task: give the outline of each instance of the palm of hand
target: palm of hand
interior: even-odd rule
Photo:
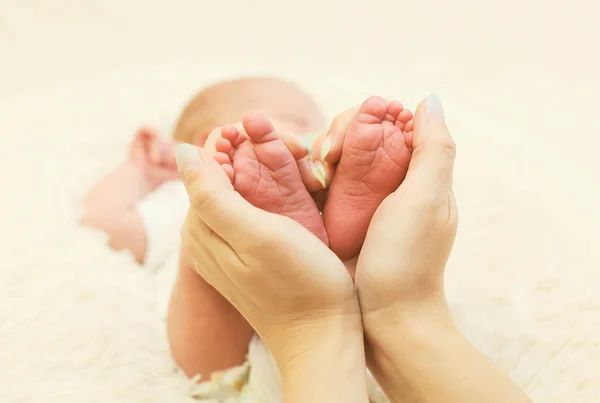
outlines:
[[[292,327],[290,323],[302,325],[322,321],[323,317],[347,313],[351,310],[358,314],[358,307],[353,284],[342,263],[321,241],[292,219],[256,209],[235,192],[231,183],[222,169],[213,159],[207,158],[204,173],[199,177],[202,182],[190,186],[192,179],[185,179],[192,204],[184,227],[183,240],[191,246],[187,249],[194,251],[195,269],[242,313],[262,338],[288,341],[291,337],[280,337],[284,333],[290,335],[299,330]],[[235,217],[235,225],[225,224]],[[212,230],[217,226],[225,226],[219,231]],[[204,222],[202,216],[210,218],[210,222]]]
[[[383,309],[400,301],[421,301],[443,290],[443,272],[455,239],[457,226],[457,206],[452,191],[441,195],[434,200],[425,200],[417,195],[427,194],[415,189],[414,183],[406,183],[380,205],[374,215],[357,263],[356,284],[361,294],[361,306],[367,314],[370,310]]]
[[[294,315],[312,314],[317,309],[324,311],[334,311],[355,297],[353,284],[342,263],[323,243],[298,224],[284,217],[277,216],[272,225],[267,226],[275,234],[290,234],[285,237],[261,236],[261,243],[248,242],[248,247],[238,251],[239,259],[252,275],[243,282],[243,289],[247,289],[251,295],[264,292],[265,288],[272,290],[268,299],[261,301],[258,307],[262,312],[266,312],[275,317]],[[264,250],[271,251],[265,261]],[[261,277],[255,277],[255,273],[260,273]],[[273,229],[280,226],[280,230]]]

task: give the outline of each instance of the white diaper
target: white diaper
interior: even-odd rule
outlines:
[[[180,234],[189,206],[189,199],[185,188],[182,182],[174,179],[161,185],[139,203],[136,208],[142,219],[146,234],[146,254],[143,266],[156,273],[156,293],[157,309],[161,317],[165,318],[171,293],[177,276],[179,261],[179,250],[181,242]]]

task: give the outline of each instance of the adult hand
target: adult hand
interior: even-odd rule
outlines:
[[[357,263],[356,284],[362,311],[368,364],[373,374],[392,402],[514,402],[530,402],[529,398],[512,380],[464,337],[455,326],[449,313],[443,288],[445,266],[454,242],[457,226],[457,208],[452,189],[453,170],[456,151],[455,145],[444,122],[444,113],[439,99],[432,94],[417,107],[413,124],[413,132],[409,139],[412,157],[405,181],[378,208],[372,220]]]
[[[371,222],[357,265],[356,282],[364,317],[368,321],[374,312],[378,318],[387,309],[394,311],[399,304],[406,307],[443,303],[443,289],[444,269],[455,239],[458,217],[456,203],[452,189],[453,170],[456,151],[455,144],[444,122],[444,113],[438,98],[432,95],[419,104],[415,114],[411,139],[412,157],[406,178],[399,188],[380,205]]]
[[[289,371],[305,378],[310,371],[324,371],[332,365],[341,365],[340,379],[351,374],[359,379],[358,385],[351,386],[352,400],[366,398],[366,381],[357,392],[361,380],[365,380],[363,338],[359,307],[352,281],[342,262],[317,238],[299,224],[290,219],[255,208],[235,192],[227,176],[218,164],[206,152],[185,143],[177,148],[177,160],[181,177],[190,196],[191,206],[182,231],[183,246],[194,261],[197,272],[236,307],[253,327],[271,351],[284,377],[284,392],[308,394],[325,393],[332,385],[320,379],[313,388],[294,383],[295,376],[285,377]],[[348,394],[348,383],[341,382],[335,393]],[[341,349],[349,344],[353,346],[350,352]]]
[[[402,185],[380,205],[373,217],[362,249],[358,259],[347,263],[351,266],[356,264],[356,284],[364,320],[368,321],[374,311],[379,318],[386,308],[395,308],[399,303],[412,305],[416,303],[424,305],[434,300],[439,300],[443,290],[443,273],[456,233],[457,213],[452,188],[452,175],[455,153],[455,145],[444,123],[444,115],[441,105],[435,96],[430,96],[427,101],[423,101],[417,109],[414,120],[408,123],[405,132],[406,141],[412,155],[408,173]],[[359,108],[351,108],[336,117],[327,131],[318,136],[313,145],[316,157],[321,159],[329,172],[333,172],[336,163],[340,160],[346,133]],[[390,321],[381,321],[383,325]]]

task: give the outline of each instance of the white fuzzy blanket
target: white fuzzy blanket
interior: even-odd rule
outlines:
[[[431,89],[439,88],[459,150],[455,186],[461,214],[459,236],[447,273],[448,292],[456,319],[468,336],[539,402],[600,402],[600,275],[598,171],[598,124],[592,95],[600,92],[593,75],[595,59],[559,64],[555,51],[539,46],[537,57],[496,67],[512,51],[523,57],[538,35],[509,36],[488,52],[491,26],[499,31],[508,12],[478,10],[477,19],[455,11],[453,25],[429,14],[427,4],[413,6],[413,20],[396,12],[380,13],[392,3],[366,6],[319,2],[319,13],[299,8],[292,22],[275,17],[280,3],[269,2],[269,7],[244,3],[227,24],[217,20],[230,6],[225,1],[207,11],[197,2],[176,1],[166,10],[147,2],[70,2],[70,7],[58,7],[57,3],[31,0],[10,2],[0,13],[3,73],[0,82],[1,255],[0,284],[0,402],[191,402],[198,389],[176,371],[169,354],[162,321],[155,312],[155,277],[135,264],[127,254],[117,254],[106,248],[103,235],[76,225],[77,205],[89,185],[124,157],[126,146],[138,124],[151,123],[166,133],[186,99],[208,81],[237,74],[272,71],[298,80],[316,95],[330,116],[373,93],[405,100],[410,107]],[[571,33],[572,41],[582,44],[577,30],[596,28],[583,16]],[[536,27],[551,40],[556,23]],[[398,52],[409,28],[413,34],[405,52]],[[258,29],[254,37],[247,38],[249,25]],[[334,33],[349,37],[334,42]],[[451,7],[473,7],[468,1]],[[501,55],[489,62],[479,57]],[[360,29],[369,20],[373,30]],[[212,57],[199,61],[202,51]],[[565,16],[564,9],[549,14]],[[236,28],[236,36],[223,27]]]

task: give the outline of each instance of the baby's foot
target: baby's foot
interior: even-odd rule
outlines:
[[[242,123],[247,136],[231,125],[222,127],[221,138],[217,140],[215,157],[232,181],[235,190],[253,205],[266,211],[286,216],[301,224],[328,245],[328,240],[323,221],[318,208],[303,183],[297,163],[292,154],[267,118],[261,115],[252,115],[243,119]]]
[[[343,261],[352,258],[359,253],[365,238],[372,216],[382,201],[399,187],[406,175],[411,156],[405,140],[404,130],[406,125],[412,118],[412,113],[406,109],[397,101],[387,102],[379,97],[371,97],[364,102],[350,124],[348,128],[341,152],[341,156],[330,189],[323,216],[326,228],[329,235],[330,247]]]

